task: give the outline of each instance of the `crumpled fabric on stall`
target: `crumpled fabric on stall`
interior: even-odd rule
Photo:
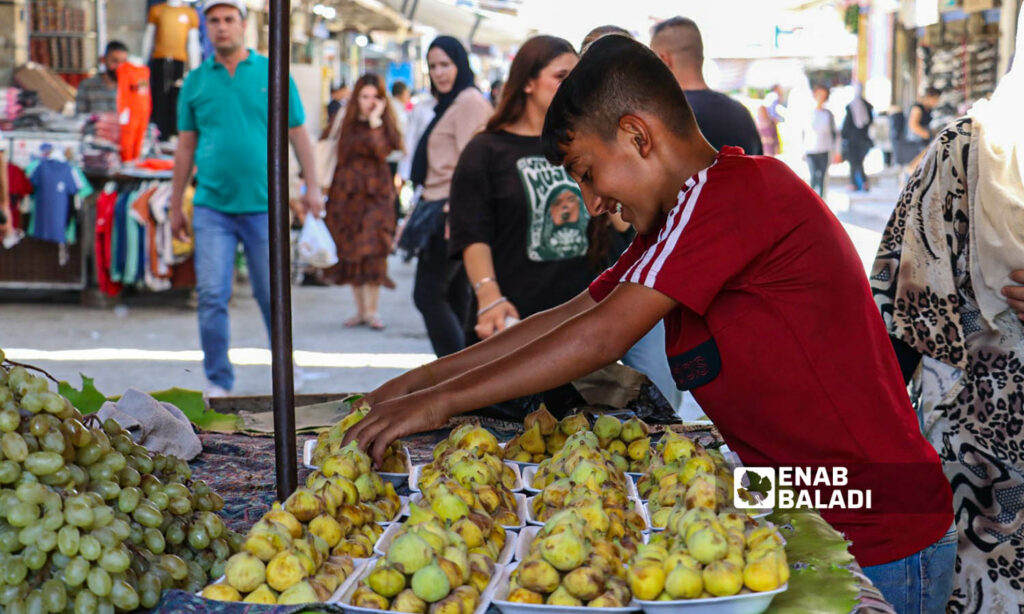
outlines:
[[[108,418],[113,418],[126,430],[130,432],[135,443],[146,447],[150,452],[171,455],[190,461],[202,452],[202,445],[189,420],[177,407],[168,403],[161,403],[148,394],[130,387],[117,403],[105,402],[97,413],[97,417],[104,421]]]
[[[261,614],[295,614],[307,612],[320,612],[330,614],[344,614],[345,610],[337,605],[322,603],[297,606],[272,606],[246,603],[242,602],[224,602],[205,599],[187,592],[179,590],[165,591],[156,607],[152,610],[152,614],[247,614],[257,612]]]

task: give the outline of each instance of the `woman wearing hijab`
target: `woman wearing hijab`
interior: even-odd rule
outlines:
[[[1024,611],[1024,539],[1024,446],[1020,445],[1024,421],[1024,297],[1024,203],[1024,124],[1019,123],[1019,102],[1024,96],[1024,67],[1017,66],[1002,81],[990,101],[979,101],[969,115],[949,124],[932,143],[902,193],[883,237],[871,276],[873,290],[906,379],[920,366],[914,385],[923,430],[943,459],[944,469],[952,485],[958,541],[955,587],[948,611],[999,613]],[[1024,49],[1024,19],[1018,19],[1017,50]]]
[[[862,86],[859,82],[854,84],[854,96],[852,101],[846,108],[846,115],[842,125],[841,132],[843,153],[850,166],[850,189],[854,191],[868,191],[868,181],[863,166],[864,160],[873,145],[868,132],[874,120],[873,106],[862,97]]]
[[[418,259],[414,291],[414,302],[424,319],[430,341],[437,356],[441,357],[458,351],[465,347],[463,324],[467,316],[470,293],[462,265],[448,259],[445,217],[453,173],[461,153],[471,139],[485,124],[494,109],[475,85],[465,48],[452,36],[440,36],[431,43],[427,56],[432,92],[437,99],[433,118],[418,143],[412,160],[411,179],[415,186],[422,186],[421,200],[411,214],[409,224],[425,230],[419,234],[424,238],[417,247]]]

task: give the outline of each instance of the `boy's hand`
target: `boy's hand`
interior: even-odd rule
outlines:
[[[475,326],[475,331],[478,337],[482,340],[487,338],[505,329],[507,318],[511,317],[519,321],[519,315],[513,304],[509,301],[505,301],[488,310],[478,317],[477,323]]]
[[[381,464],[388,446],[394,440],[407,435],[442,428],[447,422],[448,415],[443,408],[443,404],[430,398],[438,396],[418,393],[375,404],[369,413],[346,433],[344,445],[352,441],[358,441],[360,447],[370,455],[378,468]]]
[[[1003,287],[1002,292],[1008,303],[1012,309],[1017,312],[1018,317],[1024,322],[1024,269],[1020,269],[1012,272],[1010,276],[1012,280],[1022,285],[1012,285]]]

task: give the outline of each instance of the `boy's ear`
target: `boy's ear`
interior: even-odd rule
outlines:
[[[641,157],[647,157],[653,146],[650,129],[648,125],[641,117],[631,114],[626,114],[619,119],[619,129],[624,134],[628,141],[628,146],[636,150]]]

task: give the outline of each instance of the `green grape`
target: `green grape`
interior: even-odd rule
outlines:
[[[89,480],[88,472],[77,464],[71,464],[64,467],[69,471],[70,477],[69,481],[74,482],[75,485],[80,486],[85,485]]]
[[[15,490],[15,494],[19,500],[25,503],[42,504],[44,499],[49,491],[43,484],[27,482],[19,485]]]
[[[42,435],[36,435],[43,450],[57,453],[58,454],[63,454],[67,444],[64,434],[58,430],[51,430]]]
[[[162,524],[163,517],[160,511],[154,506],[146,501],[138,505],[132,515],[137,522],[145,527],[154,528],[158,527]]]
[[[133,450],[134,444],[130,436],[123,432],[111,436],[111,444],[115,450],[123,455],[130,455]]]
[[[70,525],[65,525],[57,532],[57,543],[59,551],[66,556],[74,556],[78,553],[81,536],[78,528]]]
[[[163,486],[162,482],[155,475],[149,474],[144,474],[141,483],[141,488],[148,498],[154,491],[162,490]]]
[[[118,434],[122,432],[123,429],[117,421],[112,418],[108,418],[104,420],[102,426],[104,431],[109,437],[113,437]]]
[[[8,508],[7,517],[7,521],[11,526],[22,528],[38,522],[40,515],[40,511],[39,506],[33,503],[25,503],[20,501]]]
[[[43,583],[40,590],[47,613],[55,614],[63,612],[67,604],[67,592],[65,584],[59,580],[55,579],[50,579]]]
[[[28,449],[29,453],[39,451],[40,448],[38,443],[38,439],[34,437],[31,433],[21,433],[22,437],[25,442]]]
[[[182,523],[175,521],[169,525],[165,532],[167,542],[173,545],[178,545],[184,542],[187,537],[184,525]]]
[[[65,465],[53,473],[41,477],[40,482],[47,485],[54,486],[63,486],[72,480],[72,474],[67,466]]]
[[[27,587],[24,585],[11,585],[5,586],[0,582],[0,605],[7,607],[13,602],[22,598],[27,591]]]
[[[96,538],[104,549],[109,549],[118,545],[120,541],[114,533],[109,527],[104,527],[92,530],[89,534]]]
[[[5,404],[9,402],[13,402],[14,397],[12,392],[8,386],[4,382],[0,381],[0,404]],[[0,379],[3,379],[5,371],[0,370]],[[16,424],[14,427],[8,430],[14,430],[18,427]],[[5,424],[0,421],[0,425]]]
[[[226,533],[226,537],[232,553],[238,552],[242,550],[246,537],[244,534],[229,530]]]
[[[94,561],[98,560],[102,553],[102,546],[97,538],[90,534],[81,536],[79,546],[79,552],[83,558],[89,561]]]
[[[50,414],[61,414],[65,409],[65,403],[63,397],[55,393],[48,391],[40,393],[43,401],[43,410]]]
[[[68,524],[79,527],[86,528],[90,527],[94,521],[95,515],[91,506],[80,496],[70,497],[65,503],[64,508],[64,514],[65,520]]]
[[[95,442],[101,449],[104,454],[111,450],[110,440],[106,433],[101,429],[91,427],[90,432]]]
[[[46,529],[52,531],[57,531],[63,526],[65,526],[65,519],[62,511],[58,509],[54,510],[50,510],[45,512],[42,518],[41,525]]]
[[[19,541],[22,545],[27,546],[35,543],[45,529],[39,524],[32,524],[20,530],[19,537]]]
[[[109,573],[101,567],[96,566],[92,566],[87,576],[86,583],[89,590],[98,597],[105,597],[110,594],[112,586],[112,579]]]
[[[209,578],[218,578],[222,577],[225,573],[227,561],[223,559],[217,559],[214,563],[209,570]]]
[[[3,570],[3,579],[9,585],[14,585],[21,584],[27,576],[29,569],[26,563],[21,556],[11,556]]]
[[[128,541],[132,544],[138,546],[143,543],[143,535],[144,528],[136,522],[131,525]]]
[[[29,455],[29,448],[25,439],[22,434],[14,432],[5,432],[0,438],[0,448],[6,458],[22,464]]]
[[[104,506],[93,507],[94,518],[93,527],[107,527],[114,519],[114,510],[110,507],[104,505]]]
[[[116,518],[110,523],[109,528],[120,541],[126,541],[131,534],[131,526],[129,522],[121,518]]]
[[[103,449],[99,443],[94,440],[78,448],[76,452],[76,464],[83,467],[88,467],[93,465],[99,461],[103,454]]]
[[[111,595],[111,601],[116,608],[127,611],[131,611],[138,608],[140,601],[138,594],[132,586],[124,580],[118,579],[113,584]]]
[[[207,573],[197,561],[189,561],[187,564],[188,569],[187,584],[186,589],[190,592],[197,592],[203,588],[206,584],[207,578]],[[198,588],[190,588],[195,586],[196,582],[199,584]]]
[[[57,531],[44,528],[43,529],[36,544],[42,551],[49,552],[53,551],[57,544]]]
[[[155,554],[162,554],[166,548],[166,544],[164,536],[159,530],[149,528],[144,531],[144,541],[148,549]]]
[[[101,496],[94,492],[85,492],[80,495],[91,507],[100,507],[105,506],[105,503]]]
[[[96,595],[89,590],[81,590],[75,597],[73,610],[74,614],[96,614],[98,608],[99,600]]]
[[[201,524],[193,524],[190,528],[188,534],[188,542],[191,547],[197,550],[201,550],[207,548],[210,543],[210,536],[206,528]]]
[[[77,418],[67,418],[62,421],[65,431],[69,436],[73,445],[77,448],[81,448],[92,441],[92,436],[88,429]]]
[[[211,490],[208,485],[204,480],[195,480],[192,485],[192,492],[196,495],[210,494]]]
[[[53,568],[58,571],[64,569],[70,561],[70,557],[65,556],[58,551],[54,551],[50,553],[50,562]]]
[[[148,498],[149,502],[153,504],[158,509],[162,511],[167,509],[169,504],[169,497],[162,491],[156,489]]]
[[[218,560],[219,559],[225,560],[231,556],[232,552],[229,543],[224,537],[222,537],[211,540],[210,548]]]
[[[111,468],[115,473],[120,471],[128,465],[125,457],[120,451],[112,451],[103,458],[101,462]]]
[[[135,511],[143,495],[142,490],[133,486],[121,490],[118,497],[118,508],[122,513],[130,514]]]
[[[183,484],[175,482],[171,482],[164,486],[163,491],[169,498],[190,498],[191,494],[186,486]]]
[[[196,495],[194,502],[194,509],[201,511],[211,511],[213,508],[213,501],[210,493]]]
[[[31,418],[28,424],[30,433],[37,437],[40,437],[50,431],[51,424],[46,415],[36,415]]]
[[[188,498],[178,497],[169,500],[168,506],[168,510],[173,514],[180,516],[184,516],[190,514],[192,511],[192,501]]]
[[[135,467],[141,474],[153,474],[155,467],[154,461],[147,455],[139,455],[133,454],[131,458],[133,459]]]
[[[98,462],[89,466],[88,473],[91,481],[95,482],[104,481],[109,481],[113,479],[116,473],[110,466],[102,462]]]
[[[28,614],[28,612],[24,599],[17,599],[8,605],[6,610],[7,614]]]
[[[164,554],[160,556],[159,564],[170,576],[173,580],[178,581],[184,580],[188,575],[188,567],[186,562],[181,558],[175,555],[168,554]]]
[[[32,590],[24,600],[25,606],[25,610],[27,614],[45,614],[46,610],[45,608],[41,591],[37,590]]]
[[[154,469],[153,473],[159,472],[163,472],[167,465],[167,457],[162,454],[158,454],[153,457],[153,463]]]
[[[173,587],[175,581],[169,572],[162,566],[160,564],[158,559],[149,570],[149,572],[156,576],[160,583],[160,590],[166,590]]]
[[[128,466],[118,472],[118,482],[121,488],[129,486],[138,486],[141,482],[141,476],[138,470],[130,466]]]
[[[204,526],[211,539],[216,539],[222,536],[226,528],[221,518],[216,514],[207,512],[202,514],[200,521]]]
[[[43,451],[39,452],[33,452],[28,455],[23,464],[26,470],[37,476],[45,476],[56,472],[64,466],[64,459],[59,453],[48,451]]]
[[[100,566],[111,574],[119,574],[128,570],[131,564],[131,556],[127,549],[122,544],[117,547],[110,549],[104,552],[99,561]]]
[[[63,574],[63,580],[69,586],[76,587],[82,584],[85,580],[90,569],[90,565],[88,561],[81,556],[75,556],[68,564],[65,568]]]
[[[28,569],[32,571],[36,571],[42,568],[47,563],[47,553],[43,551],[34,545],[30,545],[21,551],[21,556]]]
[[[150,609],[155,607],[159,601],[161,595],[161,591],[147,590],[142,590],[139,595],[140,599],[140,605],[144,608]]]
[[[43,398],[37,392],[28,392],[23,394],[20,401],[22,409],[33,414],[38,414],[43,408]]]
[[[21,474],[21,468],[20,464],[12,460],[4,460],[0,462],[0,484],[11,484],[17,481]]]
[[[0,553],[11,553],[20,550],[22,546],[19,540],[19,532],[16,528],[8,526],[0,526]]]

